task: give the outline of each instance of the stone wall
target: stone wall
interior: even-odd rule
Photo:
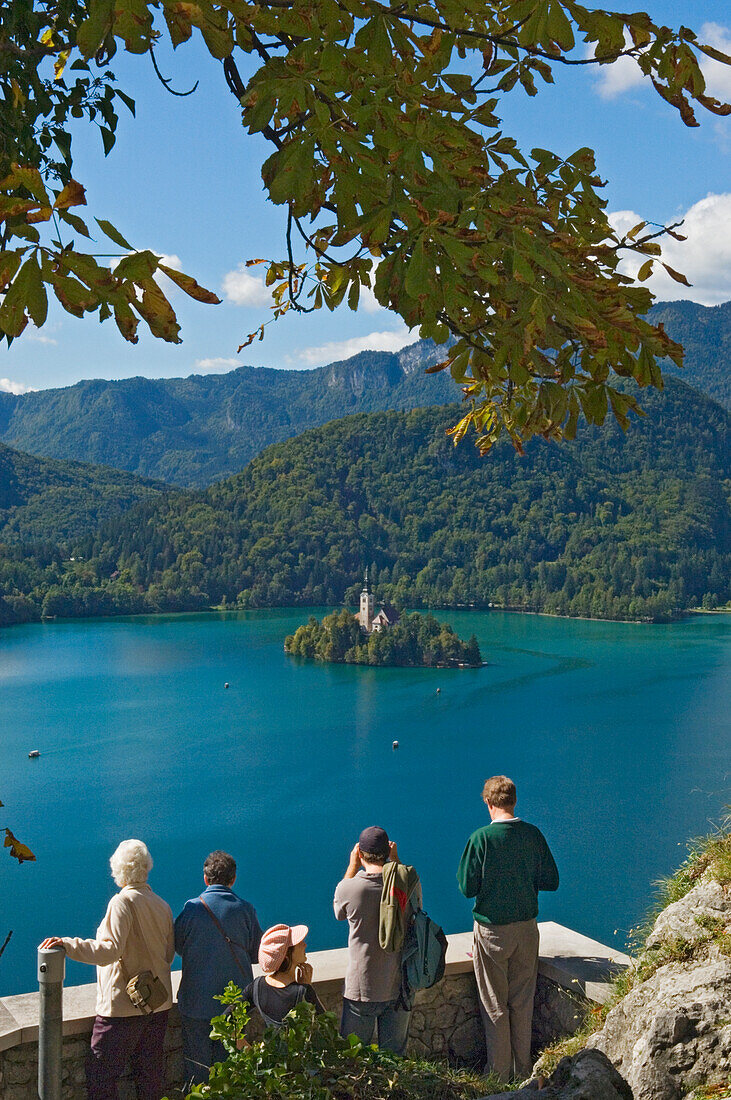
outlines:
[[[413,1011],[408,1051],[414,1055],[447,1060],[454,1064],[478,1067],[484,1063],[484,1044],[471,959],[471,932],[450,936],[445,977],[435,988],[418,993]],[[598,981],[598,961],[603,957],[609,970],[627,958],[559,925],[548,923],[541,925],[541,954],[533,1026],[534,1051],[577,1028],[588,1003],[601,999],[605,984]],[[31,994],[0,1000],[0,1100],[37,1100],[37,994]],[[63,1100],[86,1100],[84,1069],[93,1019],[95,986],[66,988],[64,996]],[[337,950],[310,954],[316,978],[314,985],[326,1009],[339,1013],[347,951]],[[170,1091],[182,1084],[182,1058],[179,1020],[174,1006],[166,1039],[167,1081]],[[120,1100],[135,1100],[133,1083],[128,1077],[120,1090]],[[591,973],[592,983],[581,976]]]

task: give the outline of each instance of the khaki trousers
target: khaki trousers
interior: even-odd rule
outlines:
[[[473,962],[487,1047],[487,1070],[493,1070],[505,1082],[514,1076],[522,1080],[530,1075],[532,1064],[530,1051],[532,1018],[537,977],[539,936],[536,919],[501,925],[485,925],[474,922]]]

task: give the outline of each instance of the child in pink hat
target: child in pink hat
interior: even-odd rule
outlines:
[[[243,998],[254,1005],[267,1026],[282,1028],[286,1016],[297,1004],[304,1000],[312,1004],[317,1014],[321,1014],[324,1010],[312,986],[312,966],[306,959],[306,939],[309,927],[302,925],[290,926],[279,923],[263,933],[259,949],[258,959],[263,975],[258,977],[243,990]]]

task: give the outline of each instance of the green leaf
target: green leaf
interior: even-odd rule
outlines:
[[[82,218],[67,210],[65,211],[59,211],[59,218],[73,227],[77,232],[90,239],[90,234],[86,225]]]
[[[87,8],[89,15],[81,24],[76,36],[76,43],[80,51],[85,58],[89,58],[97,53],[108,33],[112,30],[114,0],[90,0]]]
[[[550,5],[547,30],[552,40],[558,44],[563,51],[567,52],[574,48],[575,42],[572,26],[563,9],[562,4],[555,0]]]
[[[148,250],[131,253],[132,254],[123,258],[115,267],[114,274],[118,279],[129,280],[136,282],[150,278],[158,268],[158,257]]]
[[[71,152],[71,136],[66,130],[56,130],[54,133],[54,141],[64,161],[69,168],[72,163]]]
[[[104,149],[105,156],[109,154],[115,143],[116,139],[115,135],[111,130],[106,127],[100,127],[100,132]]]
[[[24,250],[4,251],[0,252],[0,293],[3,293],[15,276],[20,265]]]
[[[116,95],[124,103],[134,118],[136,111],[136,106],[134,100],[119,89],[118,88],[114,90]]]
[[[41,273],[36,254],[32,253],[29,257],[21,270],[19,278],[24,276],[25,282],[26,308],[36,327],[40,328],[45,322],[47,317],[48,305],[46,289],[42,279]]]
[[[18,337],[26,327],[29,315],[37,325],[45,321],[47,309],[47,300],[35,252],[23,264],[4,297],[0,310],[0,330],[8,336]]]
[[[410,297],[417,299],[427,294],[430,289],[433,270],[425,249],[423,238],[419,238],[414,248],[406,270],[405,283],[405,288]]]
[[[132,251],[132,247],[129,243],[113,225],[106,219],[95,219],[106,236],[116,244],[125,250]]]

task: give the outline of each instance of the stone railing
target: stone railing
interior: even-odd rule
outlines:
[[[628,957],[556,923],[540,923],[540,958],[532,1036],[536,1050],[557,1038],[571,1033],[579,1026],[589,1003],[602,1002],[608,996],[610,975],[629,963]],[[471,958],[472,932],[449,935],[445,978],[435,988],[418,993],[411,1023],[408,1053],[448,1060],[455,1064],[478,1066],[484,1062],[484,1045]],[[35,993],[0,998],[0,1097],[4,1100],[37,1100],[37,1056],[39,996]],[[63,1100],[85,1100],[85,1064],[94,1017],[95,984],[64,989]],[[346,948],[310,953],[317,993],[326,1008],[339,1013],[347,954]],[[182,1059],[177,1008],[172,1009],[166,1042],[168,1087],[181,1087]],[[124,1081],[119,1100],[133,1100],[135,1093],[131,1080]],[[173,987],[176,992],[180,974],[173,973]]]

